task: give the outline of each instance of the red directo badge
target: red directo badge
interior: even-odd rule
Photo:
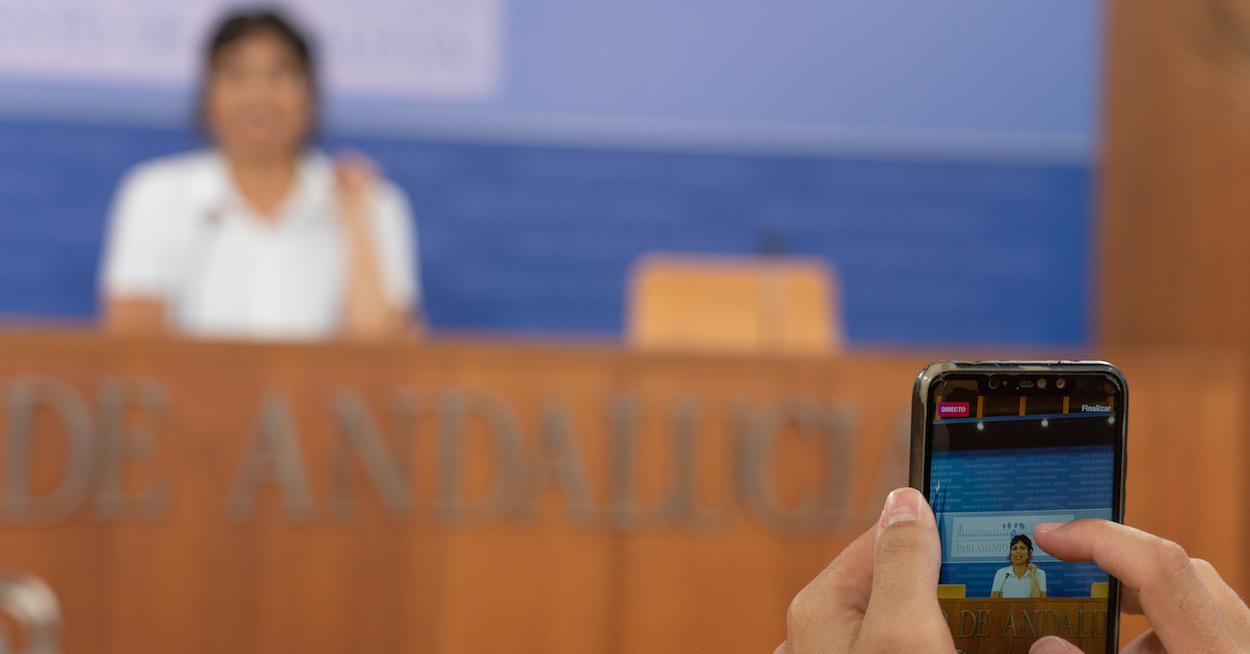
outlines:
[[[960,418],[969,417],[970,413],[970,403],[966,402],[939,402],[938,407],[938,414],[939,418]]]

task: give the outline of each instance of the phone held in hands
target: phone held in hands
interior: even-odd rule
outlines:
[[[1094,564],[1059,562],[1034,542],[1035,525],[1093,517],[1122,522],[1124,495],[1128,387],[1122,372],[1108,363],[1088,361],[945,361],[927,366],[916,379],[912,413],[910,485],[924,493],[933,508],[941,538],[942,558],[937,594],[958,650],[967,654],[1027,652],[1033,642],[1045,635],[1058,635],[1090,654],[1113,654],[1118,646],[1119,584]]]

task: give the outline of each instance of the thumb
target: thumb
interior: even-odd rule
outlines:
[[[1047,636],[1034,643],[1030,649],[1028,654],[1082,654],[1082,650],[1074,645],[1063,639],[1053,636]]]
[[[884,620],[896,625],[900,615],[913,619],[927,616],[942,620],[936,593],[940,562],[940,544],[933,513],[923,495],[913,488],[901,488],[890,493],[877,526],[871,598],[865,621]]]

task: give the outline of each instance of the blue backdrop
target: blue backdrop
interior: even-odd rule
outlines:
[[[944,489],[939,498],[934,498],[936,517],[941,525],[945,515],[954,513],[1021,514],[1042,512],[1111,519],[1114,450],[1109,446],[1029,449],[980,450],[933,452],[930,486]],[[1039,565],[1046,573],[1049,597],[1089,597],[1091,583],[1107,581],[1107,575],[1093,563],[1068,563],[1050,561]],[[1009,563],[1005,557],[993,562],[943,563],[939,583],[966,584],[968,597],[989,597],[995,572]],[[943,534],[944,549],[949,546],[949,535]]]
[[[848,335],[854,344],[954,344],[1081,345],[1088,337],[1097,73],[1101,18],[1096,0],[1019,4],[983,0],[938,4],[812,0],[723,2],[719,0],[600,2],[531,0],[504,3],[500,87],[493,97],[473,101],[328,95],[326,148],[359,148],[375,157],[412,198],[419,226],[426,309],[434,327],[617,334],[622,325],[626,273],[636,256],[654,250],[751,254],[765,241],[779,241],[786,252],[827,256],[841,273]],[[94,279],[110,195],[124,170],[140,160],[195,145],[187,127],[194,73],[183,86],[69,82],[27,77],[0,80],[0,320],[34,315],[90,319],[95,315]],[[4,28],[37,29],[17,22]]]
[[[951,160],[933,157],[883,157],[612,149],[382,137],[329,138],[328,149],[358,148],[371,154],[410,195],[419,226],[424,290],[430,322],[439,328],[614,333],[621,328],[627,270],[636,257],[651,250],[753,254],[762,240],[779,240],[787,252],[829,257],[841,273],[849,337],[857,343],[1081,343],[1085,338],[1090,170],[1081,164]],[[122,171],[139,160],[196,145],[186,130],[18,121],[0,124],[0,246],[0,315],[90,318],[96,312],[95,275],[109,201]]]

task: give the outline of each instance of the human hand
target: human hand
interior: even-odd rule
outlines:
[[[1250,651],[1250,610],[1210,564],[1200,559],[1191,559],[1180,545],[1133,528],[1102,520],[1085,519],[1062,525],[1038,524],[1035,530],[1036,541],[1045,551],[1065,561],[1093,561],[1109,574],[1120,580],[1122,609],[1125,613],[1145,614],[1153,627],[1121,650],[1123,654],[1194,653],[1231,654]],[[1030,654],[1080,654],[1081,650],[1068,642],[1054,636],[1040,639],[1030,650]]]
[[[773,654],[812,654],[954,652],[954,643],[935,594],[940,564],[940,545],[934,517],[926,499],[915,489],[901,488],[888,495],[879,522],[847,547],[792,601],[787,616],[787,639]]]
[[[359,153],[350,153],[338,157],[335,162],[334,169],[340,212],[343,218],[350,222],[362,220],[367,203],[376,185],[378,176],[377,167],[371,160]]]

